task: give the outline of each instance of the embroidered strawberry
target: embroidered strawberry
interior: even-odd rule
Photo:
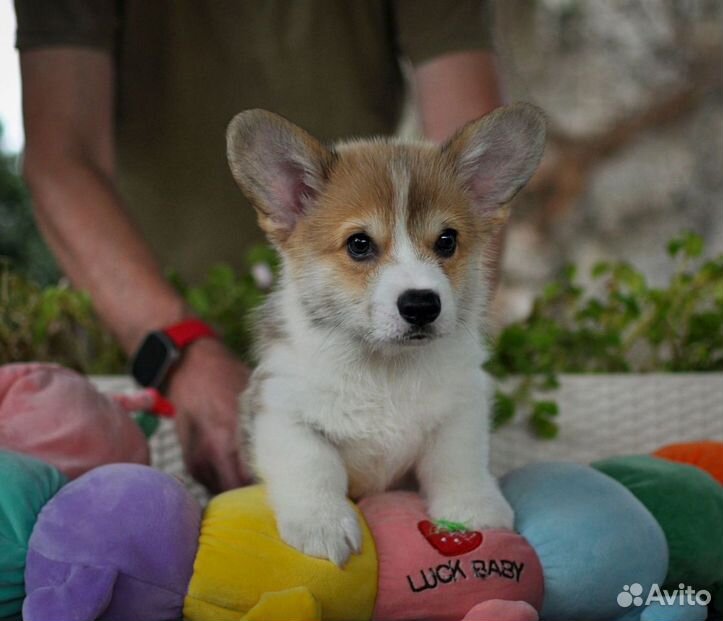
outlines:
[[[427,520],[418,522],[418,529],[431,545],[441,554],[445,556],[458,556],[471,551],[480,546],[483,540],[483,534],[478,531],[470,531],[462,524],[441,520],[434,522]]]

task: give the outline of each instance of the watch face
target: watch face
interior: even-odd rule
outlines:
[[[159,387],[164,380],[170,368],[178,357],[178,349],[163,332],[153,332],[147,336],[138,351],[132,363],[131,373],[138,383],[143,386]]]

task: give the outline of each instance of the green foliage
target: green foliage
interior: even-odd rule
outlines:
[[[515,375],[523,378],[511,392],[498,394],[494,422],[498,426],[513,419],[517,409],[529,410],[532,430],[541,437],[554,437],[558,431],[554,419],[558,412],[554,401],[536,401],[536,394],[556,388],[558,373],[672,372],[723,371],[723,255],[712,259],[703,259],[704,245],[701,237],[692,233],[685,233],[667,243],[667,250],[676,267],[666,288],[651,287],[643,275],[626,262],[596,264],[591,273],[592,285],[587,292],[577,281],[574,267],[567,268],[559,280],[548,285],[534,304],[529,317],[506,327],[499,336],[486,369],[501,380]]]
[[[274,274],[278,267],[278,257],[270,247],[258,246],[250,251],[246,260],[250,270],[242,274],[236,274],[229,266],[221,264],[212,268],[202,285],[190,287],[181,282],[179,278],[171,277],[174,284],[197,314],[219,329],[227,345],[245,360],[252,360],[251,343],[251,326],[252,310],[263,300],[265,293],[257,284],[251,272],[253,266],[267,266]]]
[[[13,269],[6,260],[0,267],[0,363],[35,360],[55,362],[91,374],[127,373],[127,361],[119,346],[103,327],[94,312],[88,294],[71,289],[65,282],[45,287]],[[229,266],[219,265],[211,269],[205,281],[196,286],[188,286],[175,275],[170,279],[198,315],[216,327],[227,345],[241,357],[250,361],[250,339],[249,318],[253,309],[263,299],[264,293],[256,284],[250,270],[238,276]],[[278,262],[275,254],[270,248],[260,247],[249,252],[249,265],[264,264],[274,271]]]
[[[74,290],[64,283],[45,287],[10,269],[7,263],[0,265],[0,363],[23,361],[45,361],[56,362],[89,373],[111,373],[122,372],[125,368],[123,356],[118,346],[102,327],[96,318],[88,295]]]

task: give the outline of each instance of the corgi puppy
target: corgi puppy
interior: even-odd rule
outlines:
[[[241,400],[241,421],[257,473],[265,481],[282,540],[304,553],[342,565],[361,545],[361,530],[355,510],[347,499],[385,491],[411,471],[416,474],[432,518],[464,523],[469,529],[512,528],[514,515],[488,470],[489,415],[494,388],[481,366],[487,357],[481,333],[490,280],[485,261],[487,250],[506,215],[505,205],[534,173],[544,149],[545,125],[543,115],[531,105],[519,104],[497,110],[463,127],[443,145],[390,139],[357,140],[326,146],[282,117],[260,110],[241,112],[228,127],[228,158],[233,176],[258,213],[259,224],[281,255],[282,269],[276,291],[270,295],[257,316],[259,363]]]

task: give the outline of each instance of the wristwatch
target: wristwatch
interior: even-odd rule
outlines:
[[[131,364],[131,374],[140,385],[161,388],[173,368],[181,358],[182,351],[192,343],[203,338],[213,338],[217,336],[212,327],[198,319],[189,319],[157,331],[148,334],[133,357]]]

